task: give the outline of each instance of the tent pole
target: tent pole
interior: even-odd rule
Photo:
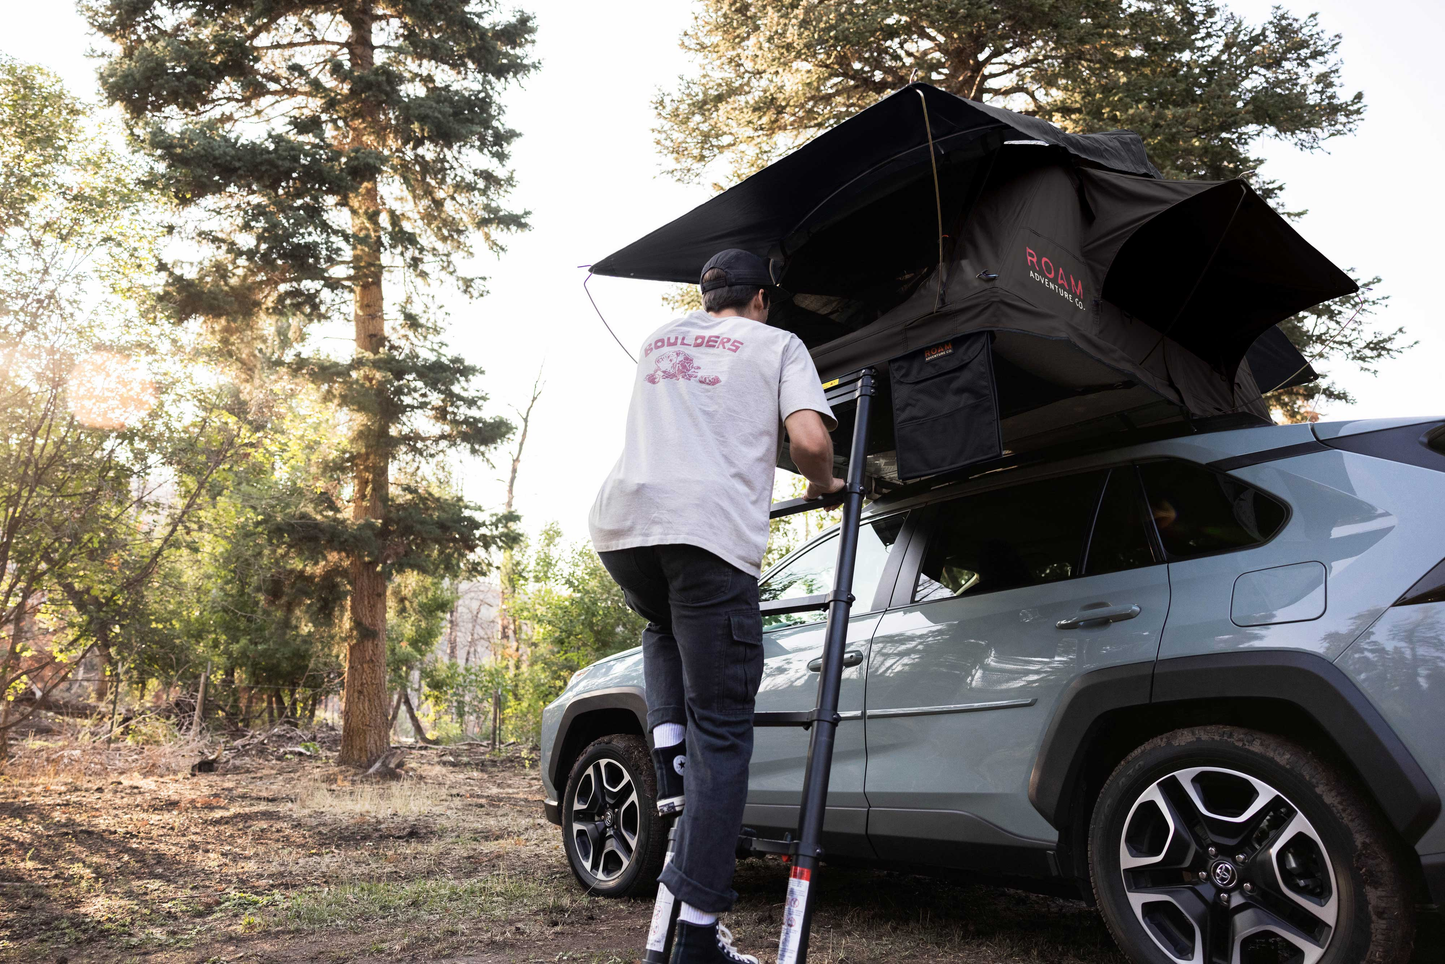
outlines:
[[[935,193],[939,253],[938,270],[938,281],[934,312],[941,308],[946,278],[945,239],[941,207],[941,193],[936,162],[936,157],[926,99],[922,90],[916,90],[922,106],[929,149],[929,154]]]

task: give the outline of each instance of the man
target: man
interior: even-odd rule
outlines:
[[[660,813],[681,813],[672,857],[660,879],[682,903],[673,964],[757,961],[733,949],[731,935],[716,922],[737,898],[731,887],[753,743],[752,715],[763,666],[758,584],[770,527],[768,513],[782,430],[786,427],[792,460],[807,478],[810,499],[837,491],[846,484],[834,476],[830,430],[837,427],[808,351],[795,335],[766,325],[773,283],[766,260],[733,248],[716,254],[703,269],[700,283],[704,307],[657,330],[645,342],[635,379],[623,452],[596,498],[589,520],[594,546],[633,609],[650,621],[641,638]]]

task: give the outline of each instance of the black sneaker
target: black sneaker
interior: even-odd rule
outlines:
[[[652,754],[657,780],[657,811],[662,817],[681,813],[684,807],[684,773],[686,761],[685,742],[668,747],[653,750]]]
[[[740,953],[733,945],[733,937],[727,928],[717,923],[710,925],[696,925],[680,921],[677,926],[677,932],[670,964],[760,964],[758,957]]]

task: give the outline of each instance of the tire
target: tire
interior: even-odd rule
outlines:
[[[1224,725],[1177,730],[1154,739],[1129,754],[1106,781],[1090,819],[1089,858],[1094,894],[1110,931],[1126,955],[1139,964],[1402,964],[1410,955],[1414,931],[1414,906],[1393,838],[1374,808],[1342,773],[1299,745],[1262,732]]]
[[[570,770],[562,803],[563,843],[571,869],[578,882],[591,893],[617,899],[647,892],[655,888],[666,851],[666,832],[656,812],[656,781],[648,745],[642,737],[629,734],[602,737],[585,748]]]

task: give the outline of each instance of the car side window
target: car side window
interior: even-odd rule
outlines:
[[[1140,464],[1139,468],[1156,528],[1169,559],[1183,559],[1218,552],[1247,548],[1267,541],[1282,527],[1287,518],[1287,509],[1273,498],[1237,479],[1179,459]]]
[[[1086,540],[1106,473],[1091,472],[965,496],[939,505],[912,598],[918,602],[1025,587],[1080,576]]]
[[[760,601],[766,602],[828,593],[832,589],[839,537],[833,534],[815,543],[765,579],[759,586]],[[858,601],[853,608],[854,614],[868,611],[892,550],[901,532],[906,514],[898,514],[860,528],[852,591]],[[764,630],[821,621],[826,618],[826,612],[807,612],[764,616]]]
[[[1132,466],[1122,466],[1111,471],[1093,528],[1085,570],[1086,575],[1099,575],[1149,566],[1156,563],[1149,527],[1148,506],[1144,500],[1136,469]]]

